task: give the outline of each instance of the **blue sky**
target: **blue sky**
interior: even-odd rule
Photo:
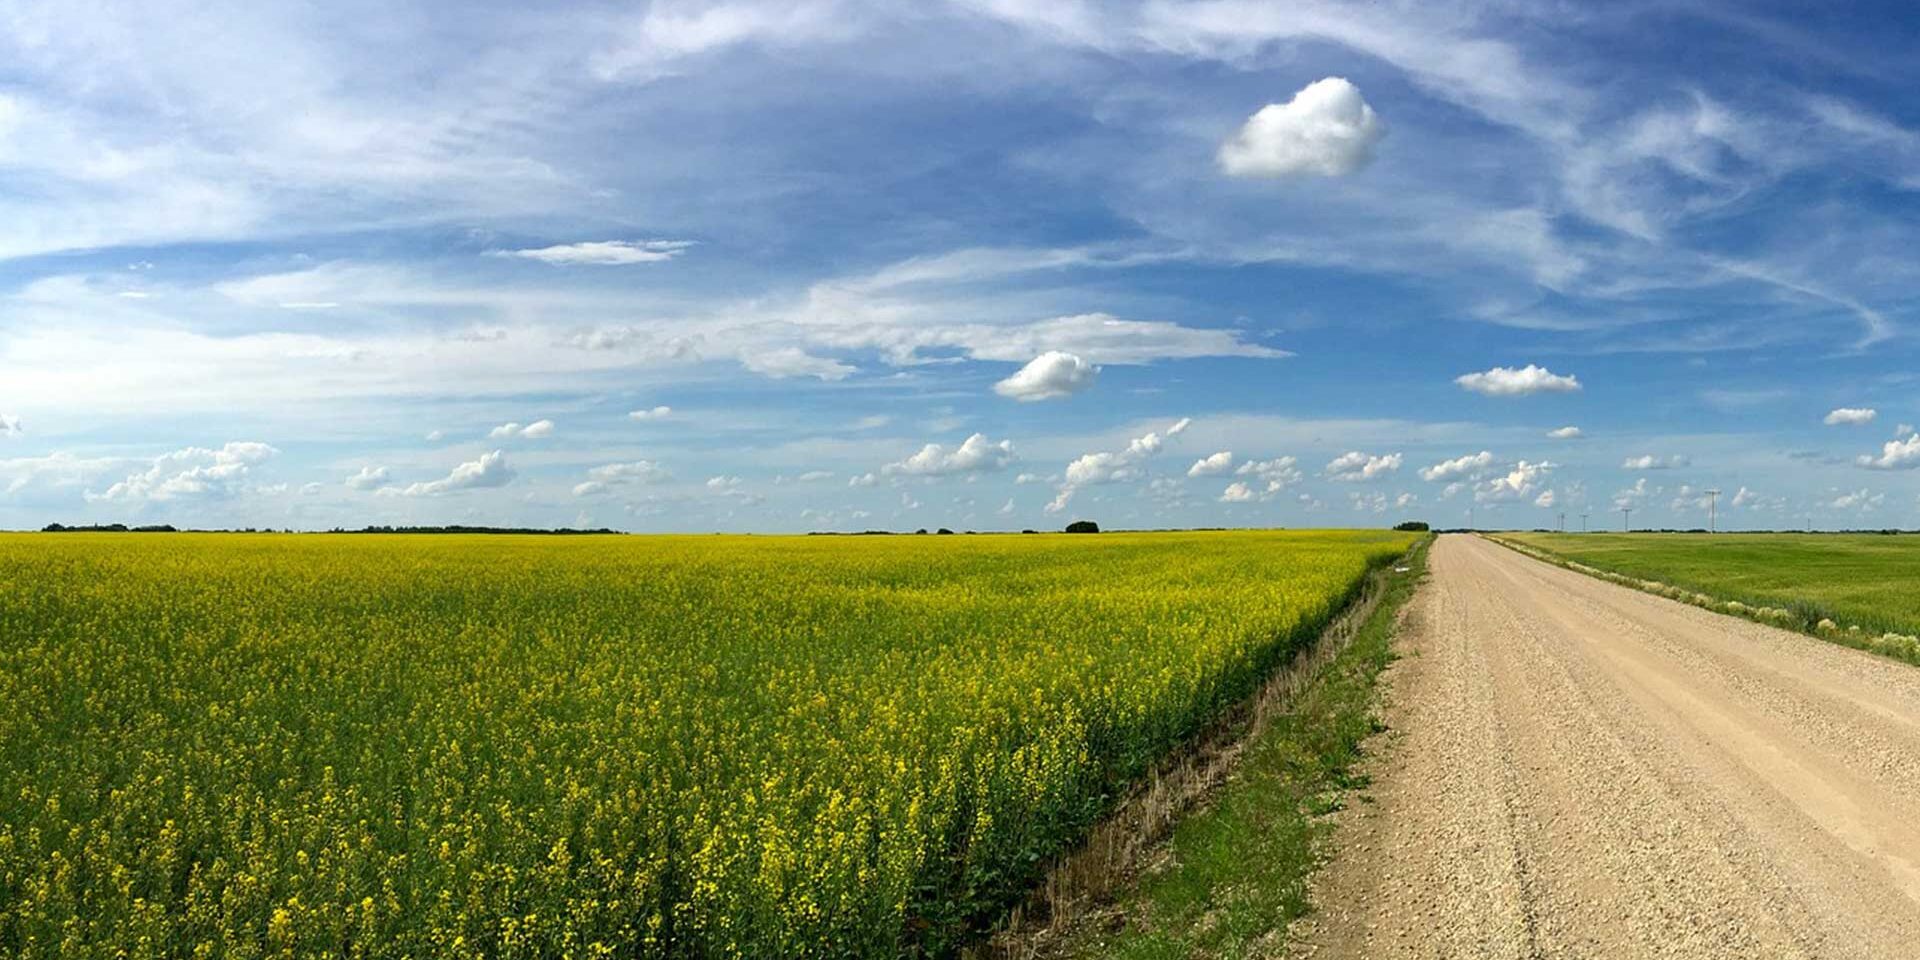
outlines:
[[[1083,516],[1114,526],[1369,526],[1408,517],[1509,526],[1612,524],[1702,526],[1712,488],[1724,527],[1919,526],[1920,121],[1920,22],[1896,5],[1802,17],[1802,4],[1050,2],[695,2],[615,4],[78,4],[22,1],[0,13],[0,527],[106,521],[281,527],[457,522],[676,531],[1052,527]]]

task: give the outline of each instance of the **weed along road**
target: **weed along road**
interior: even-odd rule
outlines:
[[[1544,564],[1477,537],[1449,535],[1434,544],[1430,580],[1410,608],[1400,660],[1389,672],[1388,734],[1376,743],[1369,802],[1353,802],[1339,831],[1335,858],[1317,882],[1318,914],[1296,934],[1299,952],[1314,957],[1770,957],[1901,958],[1920,956],[1920,668],[1680,604]]]

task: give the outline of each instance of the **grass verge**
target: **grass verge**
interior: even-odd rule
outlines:
[[[1801,586],[1801,594],[1778,590],[1736,592],[1669,566],[1665,571],[1645,565],[1660,558],[1672,562],[1672,557],[1642,558],[1643,565],[1636,566],[1632,555],[1583,562],[1536,543],[1509,536],[1485,535],[1488,540],[1529,557],[1596,578],[1712,611],[1791,631],[1915,665],[1920,665],[1920,637],[1887,628],[1889,619],[1853,609],[1840,609],[1805,594],[1822,586],[1834,587],[1840,578],[1822,576],[1813,565],[1802,565],[1795,582]],[[1792,555],[1760,555],[1742,558],[1747,567],[1774,571],[1795,566]],[[1874,571],[1898,586],[1903,593],[1910,589],[1910,571]],[[1763,545],[1763,535],[1723,535],[1737,546]],[[1688,535],[1638,534],[1613,536],[1614,542],[1645,541],[1650,537],[1684,537]],[[1854,569],[1843,580],[1850,586],[1871,578]],[[1726,563],[1719,570],[1723,577],[1740,564]]]
[[[1376,587],[1349,629],[1336,633],[1262,699],[1237,742],[1231,765],[1201,802],[1176,819],[1170,833],[1130,865],[1118,865],[1125,877],[1092,904],[1083,906],[1070,923],[998,942],[998,954],[1023,956],[1150,958],[1226,958],[1272,953],[1282,946],[1289,923],[1309,911],[1308,880],[1327,856],[1332,824],[1327,815],[1341,808],[1366,781],[1355,769],[1365,739],[1381,730],[1375,694],[1377,676],[1395,657],[1392,643],[1400,612],[1424,574],[1428,540],[1416,545],[1398,565],[1380,570]]]

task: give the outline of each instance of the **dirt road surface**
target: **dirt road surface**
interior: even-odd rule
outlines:
[[[1337,856],[1317,881],[1318,915],[1295,931],[1294,952],[1311,957],[1423,958],[1616,957],[1733,958],[1920,958],[1920,669],[1619,587],[1533,560],[1479,538],[1451,534],[1433,546],[1431,581],[1411,606],[1402,659],[1390,672],[1387,741],[1372,764],[1371,803],[1355,803],[1336,836]]]

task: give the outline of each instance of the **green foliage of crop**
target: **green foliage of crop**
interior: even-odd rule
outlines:
[[[1792,612],[1799,628],[1808,629],[1825,617],[1876,634],[1887,631],[1911,635],[1920,631],[1920,536],[1851,534],[1608,534],[1505,534],[1501,536],[1603,570],[1667,584],[1746,605],[1780,607]]]
[[[911,538],[0,535],[0,955],[12,957],[331,957],[870,956],[949,951],[1079,836],[1126,782],[1240,699],[1312,636],[1375,564],[1401,552],[1413,538],[1396,533],[1278,533]]]

